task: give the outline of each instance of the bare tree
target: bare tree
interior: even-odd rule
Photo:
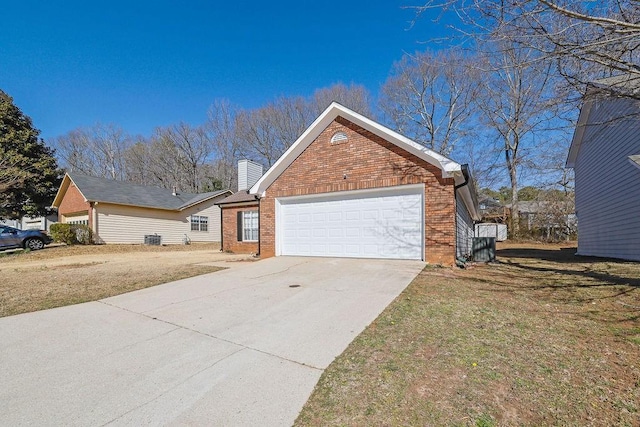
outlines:
[[[334,101],[338,102],[365,115],[371,116],[370,99],[369,94],[363,86],[353,85],[348,86],[339,83],[330,87],[318,90],[310,98],[296,97],[281,97],[258,109],[237,111],[235,115],[235,134],[237,138],[236,150],[239,156],[251,159],[269,167],[287,150],[316,118],[323,111]]]
[[[185,123],[180,123],[171,127],[164,129],[159,129],[160,136],[168,142],[172,143],[175,148],[176,157],[175,160],[181,169],[185,186],[184,190],[195,192],[201,191],[202,183],[199,168],[207,162],[212,153],[212,145],[205,132],[202,127],[193,127]]]
[[[208,113],[208,117],[205,128],[213,145],[216,156],[212,163],[212,170],[210,174],[221,182],[223,188],[232,189],[237,188],[237,174],[236,163],[239,157],[239,145],[238,136],[236,130],[236,118],[238,109],[226,100],[216,100],[209,109]]]
[[[142,185],[157,185],[158,183],[153,172],[154,166],[152,160],[153,156],[151,148],[151,143],[143,138],[139,138],[137,142],[128,147],[125,151],[124,156],[125,171],[127,180]]]
[[[522,168],[534,149],[543,147],[536,147],[536,136],[548,131],[552,128],[557,117],[557,104],[554,98],[549,64],[535,60],[536,52],[530,49],[526,49],[514,43],[502,42],[497,48],[495,53],[487,58],[486,66],[492,72],[486,73],[481,94],[476,99],[476,104],[483,113],[482,118],[501,146],[511,189],[512,221],[512,232],[517,236],[519,231],[518,204],[519,177]]]
[[[371,107],[372,103],[370,94],[366,88],[361,85],[351,84],[348,86],[342,83],[337,83],[329,87],[316,90],[309,102],[311,107],[310,112],[312,116],[304,122],[308,124],[318,116],[334,101],[339,103],[365,116],[372,118],[373,114]]]
[[[482,0],[430,0],[415,9],[419,15],[435,11],[445,14],[452,12],[459,18],[459,25],[454,25],[458,36],[485,42],[489,40],[507,40],[538,51],[542,60],[554,60],[558,71],[574,89],[584,92],[585,84],[596,79],[617,74],[640,75],[640,2],[636,0],[603,0],[599,1],[583,0],[520,0],[504,1]],[[628,91],[627,95],[640,99],[640,94],[635,91]]]
[[[130,138],[119,126],[97,124],[90,128],[79,128],[54,139],[58,155],[62,160],[63,166],[69,171],[75,171],[89,175],[119,180],[125,179],[124,153],[130,142]]]
[[[392,73],[382,88],[380,105],[393,125],[399,132],[444,155],[450,155],[458,142],[471,135],[473,129],[472,118],[475,111],[471,102],[477,97],[479,90],[479,71],[473,66],[476,60],[452,49],[435,53],[427,51],[405,56],[394,65]]]

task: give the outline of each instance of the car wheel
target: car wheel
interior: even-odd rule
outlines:
[[[35,250],[39,250],[43,248],[44,247],[44,243],[41,239],[35,238],[28,238],[24,243],[24,248],[26,249]]]

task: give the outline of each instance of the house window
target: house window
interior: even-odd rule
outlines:
[[[78,225],[88,225],[88,220],[67,220],[66,222],[67,224]]]
[[[331,144],[338,144],[342,143],[347,142],[348,138],[347,134],[344,132],[341,131],[334,133],[331,139]]]
[[[238,221],[238,241],[251,241],[253,242],[258,241],[258,211],[242,211],[238,213],[237,219]]]
[[[208,230],[208,217],[206,216],[202,216],[192,215],[191,218],[191,231],[196,231],[207,232]]]

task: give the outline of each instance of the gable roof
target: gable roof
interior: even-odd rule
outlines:
[[[204,193],[179,193],[174,196],[172,190],[156,187],[139,185],[129,182],[117,181],[67,172],[51,206],[58,207],[71,183],[75,185],[87,202],[98,202],[158,209],[180,211],[219,196],[232,193],[228,190],[222,190]]]
[[[267,189],[293,162],[337,117],[341,117],[351,122],[427,162],[439,168],[444,178],[454,178],[456,187],[472,217],[476,220],[480,219],[479,210],[473,182],[466,167],[434,151],[429,149],[406,137],[336,102],[332,102],[328,107],[305,131],[262,177],[251,187],[249,193],[262,197]]]
[[[640,154],[636,155],[634,155],[628,156],[628,158],[635,166],[640,167]]]
[[[597,80],[591,83],[591,86],[595,88],[604,88],[611,92],[623,95],[629,95],[634,96],[640,94],[640,75],[636,74],[632,74],[623,74]]]
[[[262,177],[254,185],[249,192],[253,194],[262,195],[266,190],[321,133],[325,128],[339,116],[355,124],[431,164],[440,168],[445,178],[458,177],[463,181],[461,165],[446,157],[429,149],[394,131],[334,101],[305,131]]]
[[[255,194],[250,194],[248,190],[239,191],[215,203],[218,205],[221,205],[235,203],[241,203],[254,202],[258,203],[258,199]]]

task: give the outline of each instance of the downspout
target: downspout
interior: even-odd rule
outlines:
[[[260,208],[261,202],[259,196],[256,195],[255,197],[258,202],[258,251],[257,256],[259,257],[261,253],[261,225],[261,221]]]
[[[460,166],[463,174],[464,179],[465,179],[463,183],[454,186],[454,191],[457,191],[458,189],[468,185],[469,181],[468,164],[464,164]]]
[[[223,209],[219,204],[218,206],[220,209],[220,224],[221,238],[221,242],[220,240],[221,245],[220,252],[223,252],[224,250],[224,241],[223,222]]]
[[[455,220],[455,255],[456,265],[463,267],[464,265],[464,261],[458,259],[458,239],[459,227],[457,211],[458,208],[457,203],[457,193],[459,189],[469,184],[469,179],[468,164],[461,165],[461,170],[463,174],[464,180],[461,184],[454,185],[454,205],[456,209]]]
[[[97,227],[97,216],[95,206],[99,203],[97,202],[89,202],[88,217],[88,227],[90,230],[92,234],[92,240],[95,240],[94,241],[98,238]]]

